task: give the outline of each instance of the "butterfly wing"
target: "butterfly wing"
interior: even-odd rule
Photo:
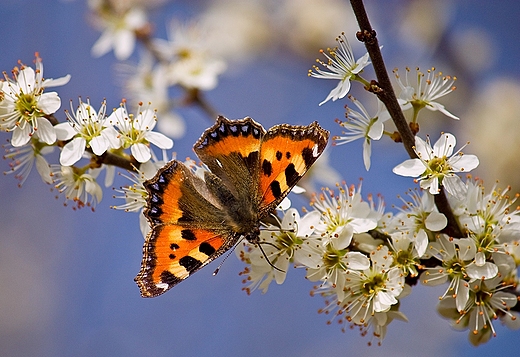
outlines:
[[[144,243],[142,264],[141,269],[135,279],[143,297],[152,297],[162,294],[222,254],[235,244],[240,237],[228,230],[226,225],[222,223],[228,220],[227,215],[220,202],[208,188],[203,180],[196,176],[183,164],[174,160],[159,170],[155,177],[143,184],[148,192],[147,207],[144,212],[151,225],[151,230]]]
[[[259,200],[260,217],[263,218],[276,207],[304,175],[323,152],[327,144],[329,132],[321,127],[315,122],[307,126],[295,126],[284,124],[271,127],[263,138],[260,154]]]
[[[260,164],[260,149],[265,130],[261,125],[249,117],[239,120],[230,120],[220,116],[215,124],[204,132],[204,133],[194,146],[194,150],[203,163],[210,169],[213,174],[221,180],[223,185],[228,188],[232,195],[236,204],[226,204],[226,209],[236,223],[235,230],[245,235],[258,225],[258,201],[256,195],[259,186]]]

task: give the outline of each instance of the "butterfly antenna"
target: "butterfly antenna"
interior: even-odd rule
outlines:
[[[259,248],[266,260],[272,268],[283,273],[285,273],[286,272],[276,267],[270,260],[263,249],[261,244],[265,244],[270,245],[276,248],[276,247],[273,243],[267,242],[258,242],[258,246]]]
[[[216,276],[220,270],[220,269],[224,263],[233,252],[238,245],[244,238],[242,238],[229,250],[221,262],[215,270],[214,269],[213,276]]]

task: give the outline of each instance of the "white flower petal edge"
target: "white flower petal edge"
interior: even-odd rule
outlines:
[[[403,176],[412,177],[416,177],[423,173],[425,170],[425,168],[421,161],[416,159],[409,159],[393,168],[393,172],[398,175]]]
[[[64,166],[70,166],[80,160],[83,155],[85,151],[86,140],[81,137],[76,137],[71,141],[64,146],[61,152],[60,157],[60,164]]]

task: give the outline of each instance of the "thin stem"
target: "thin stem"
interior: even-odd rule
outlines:
[[[378,81],[372,81],[368,90],[374,93],[385,105],[399,133],[400,137],[407,152],[411,158],[417,158],[414,148],[415,138],[403,114],[398,102],[385,66],[378,42],[376,32],[371,26],[362,0],[350,0],[352,7],[360,28],[360,30],[357,34],[357,39],[364,43],[372,62],[373,67]],[[445,215],[448,221],[447,226],[444,231],[453,237],[459,238],[463,237],[462,232],[449,205],[444,189],[441,186],[441,192],[435,195],[435,202],[439,211]]]

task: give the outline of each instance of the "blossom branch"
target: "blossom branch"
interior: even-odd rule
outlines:
[[[452,237],[457,238],[463,238],[464,236],[462,231],[454,215],[449,203],[443,186],[440,186],[440,192],[434,196],[435,205],[437,206],[438,210],[446,216],[448,223],[446,227],[441,231]]]
[[[132,155],[128,158],[123,157],[119,155],[114,154],[107,151],[103,154],[99,156],[92,154],[93,155],[91,159],[92,164],[97,167],[101,167],[102,164],[115,166],[129,171],[136,171],[140,168],[140,164]]]
[[[405,149],[411,158],[418,158],[414,149],[415,141],[414,136],[399,105],[384,62],[377,39],[376,31],[372,28],[369,20],[362,0],[351,0],[351,4],[360,28],[360,30],[357,34],[357,39],[364,43],[367,50],[370,56],[378,82],[372,81],[368,90],[376,94],[386,107],[399,133]],[[444,214],[448,220],[448,224],[444,231],[448,232],[451,236],[459,238],[463,237],[461,230],[449,205],[445,192],[441,186],[441,191],[435,195],[435,202],[440,212]]]
[[[372,81],[368,90],[377,95],[380,100],[384,103],[395,124],[405,148],[411,158],[418,157],[413,149],[414,143],[414,136],[410,129],[398,102],[389,78],[380,49],[376,35],[376,31],[372,29],[362,0],[351,0],[351,4],[360,28],[360,30],[357,34],[357,39],[364,43],[367,50],[370,56],[378,82]]]

